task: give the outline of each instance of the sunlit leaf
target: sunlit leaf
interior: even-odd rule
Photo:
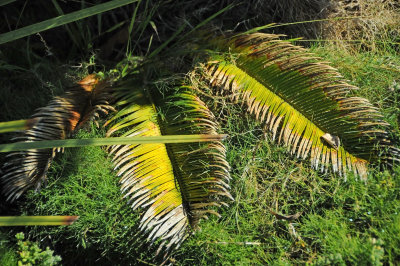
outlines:
[[[196,226],[201,218],[206,218],[208,214],[217,214],[213,207],[217,207],[224,203],[224,198],[230,198],[228,182],[229,178],[228,165],[225,159],[225,150],[223,145],[219,140],[208,143],[151,144],[145,145],[117,145],[109,148],[109,152],[113,155],[113,162],[121,183],[123,193],[133,208],[143,208],[145,212],[142,216],[140,228],[147,234],[149,241],[153,242],[160,240],[159,253],[162,249],[167,253],[173,248],[177,248]],[[117,104],[122,108],[109,122],[108,135],[137,136],[166,136],[178,134],[199,134],[216,135],[216,123],[213,116],[201,100],[194,95],[188,88],[183,87],[170,89],[160,94],[150,88],[146,88],[133,78],[116,88],[116,96],[119,100]]]
[[[395,161],[399,161],[399,151],[390,140],[387,123],[382,119],[382,115],[365,99],[358,97],[348,97],[349,93],[354,87],[346,83],[335,69],[312,56],[303,48],[293,45],[286,41],[279,40],[277,35],[257,33],[259,34],[241,35],[230,39],[220,38],[215,43],[222,53],[216,53],[211,57],[207,66],[207,77],[214,86],[233,93],[235,99],[241,98],[247,103],[248,111],[254,114],[272,133],[273,138],[285,144],[293,155],[304,159],[309,157],[314,168],[325,172],[328,166],[332,165],[333,171],[345,176],[350,170],[363,178],[366,176],[368,163],[382,161],[391,164]],[[231,51],[231,56],[225,56],[226,51]]]

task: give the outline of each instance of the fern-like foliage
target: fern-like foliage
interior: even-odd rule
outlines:
[[[166,254],[171,250],[178,247],[198,224],[200,219],[207,218],[207,214],[217,214],[213,208],[225,204],[224,199],[231,198],[228,185],[229,177],[229,167],[225,159],[225,148],[221,142],[211,142],[206,144],[196,143],[124,145],[110,146],[109,151],[113,156],[113,161],[120,180],[122,192],[134,209],[141,207],[144,211],[139,227],[146,233],[149,241],[153,242],[157,240],[161,241],[159,250]],[[169,89],[161,94],[155,90],[144,86],[134,77],[116,87],[117,105],[121,110],[107,122],[109,126],[108,135],[131,136],[148,136],[202,134],[216,134],[217,125],[212,114],[200,99],[193,94],[189,88],[183,87]]]
[[[354,87],[346,83],[337,71],[325,63],[319,61],[303,48],[293,45],[287,41],[279,40],[277,35],[256,33],[258,34],[242,35],[228,39],[224,38],[217,39],[216,45],[220,52],[212,55],[206,67],[207,77],[213,85],[219,87],[232,93],[236,98],[241,97],[247,103],[248,111],[254,114],[272,133],[274,138],[278,137],[278,142],[282,142],[289,147],[290,152],[301,158],[305,158],[309,156],[313,167],[322,171],[326,170],[328,165],[332,165],[334,171],[341,175],[351,171],[363,178],[366,176],[368,163],[380,160],[390,164],[394,161],[399,161],[399,150],[394,147],[388,135],[388,124],[382,120],[382,116],[378,111],[368,100],[358,97],[349,97],[349,93]]]
[[[47,106],[41,108],[32,116],[37,122],[29,129],[14,139],[24,141],[35,141],[64,139],[69,137],[80,127],[86,122],[98,116],[100,112],[107,113],[112,107],[107,103],[108,94],[104,89],[106,84],[101,82],[93,75],[89,75],[74,86],[68,89],[64,96],[55,97]],[[56,153],[56,148],[50,149],[30,150],[18,152],[13,152],[7,155],[8,160],[3,167],[4,173],[2,177],[3,187],[3,192],[7,197],[8,200],[12,201],[20,197],[29,188],[39,189],[41,185],[45,180],[48,169]]]

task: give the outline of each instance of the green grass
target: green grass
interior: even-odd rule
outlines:
[[[372,171],[366,184],[349,176],[346,182],[340,177],[328,174],[321,174],[312,170],[307,162],[302,162],[288,156],[284,148],[273,144],[269,138],[265,139],[262,129],[247,116],[242,115],[241,109],[232,104],[222,109],[226,116],[222,123],[222,131],[231,135],[226,141],[228,160],[232,167],[232,191],[235,201],[230,203],[230,207],[222,210],[222,218],[213,217],[202,223],[202,230],[189,239],[173,258],[178,265],[237,264],[241,265],[256,264],[314,263],[319,265],[336,264],[367,264],[376,265],[380,262],[394,262],[400,260],[400,236],[400,191],[399,168],[393,173]],[[137,218],[120,198],[117,182],[112,173],[104,152],[97,147],[72,150],[60,157],[60,161],[53,166],[48,187],[39,194],[30,193],[28,199],[33,203],[25,207],[37,214],[68,214],[81,215],[80,221],[71,227],[32,230],[30,235],[40,238],[51,237],[55,249],[69,264],[70,252],[74,252],[78,258],[86,257],[89,262],[98,256],[103,264],[124,254],[126,258],[138,256],[143,250],[133,248],[131,243]],[[280,220],[270,213],[270,209],[285,215],[303,212],[299,219],[292,221]],[[119,225],[129,223],[129,229],[121,235],[110,229],[113,222]],[[80,132],[79,137],[100,136],[101,132],[90,133]],[[120,213],[122,208],[122,214],[110,220],[110,214]],[[68,247],[66,252],[58,249],[59,245]],[[148,252],[141,260],[148,261],[150,256]],[[105,251],[102,258],[101,250]]]
[[[17,265],[18,260],[16,251],[17,247],[15,246],[13,247],[8,239],[8,237],[6,233],[0,232],[0,265]]]
[[[253,123],[246,122],[251,118],[242,115],[242,110],[222,101],[216,111],[217,115],[223,113],[222,131],[234,137],[226,140],[228,161],[232,167],[232,194],[235,200],[230,206],[221,213],[222,219],[214,218],[204,224],[201,231],[188,241],[175,257],[179,265],[202,265],[215,264],[219,265],[276,264],[300,264],[309,263],[319,265],[369,265],[394,264],[400,260],[400,167],[391,172],[372,169],[367,182],[362,182],[349,175],[346,181],[338,176],[330,174],[322,174],[311,169],[308,163],[299,161],[286,154],[285,148],[275,145],[268,137],[264,140],[261,127]],[[351,83],[361,88],[354,94],[370,99],[373,104],[381,108],[385,117],[392,125],[398,138],[398,127],[399,107],[396,94],[398,88],[394,87],[395,91],[390,91],[395,81],[400,79],[400,73],[389,71],[382,62],[398,64],[400,58],[388,51],[383,55],[368,53],[352,55],[320,45],[311,48],[318,55],[332,62]],[[292,221],[280,220],[270,213],[270,209],[278,213],[286,215],[302,212],[299,219]],[[208,99],[212,104],[216,99]]]
[[[349,176],[347,183],[338,176],[320,174],[310,169],[308,163],[303,163],[289,157],[283,148],[278,147],[268,140],[260,141],[260,134],[246,133],[232,139],[228,146],[228,157],[232,167],[232,184],[234,201],[222,214],[221,220],[214,218],[204,224],[201,231],[188,241],[178,253],[176,259],[180,265],[198,264],[202,265],[215,264],[220,265],[275,264],[296,264],[311,263],[327,265],[332,263],[374,265],[378,262],[394,262],[400,259],[399,240],[400,231],[399,222],[400,206],[398,169],[393,176],[388,172],[379,173],[372,171],[367,184]],[[279,220],[268,211],[271,210],[286,215],[302,212],[300,218],[293,221]],[[237,119],[228,123],[226,130],[237,127],[241,120]],[[255,126],[248,131],[258,132]]]

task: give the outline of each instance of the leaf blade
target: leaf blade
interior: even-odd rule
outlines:
[[[60,225],[69,225],[73,224],[77,219],[78,221],[79,216],[0,216],[0,226],[46,226],[53,225],[51,226]]]
[[[33,34],[60,26],[79,20],[120,7],[132,3],[139,1],[137,0],[114,0],[88,8],[70,13],[65,15],[60,16],[37,23],[9,32],[0,35],[0,44],[1,44],[16,40]]]
[[[190,143],[203,142],[216,141],[225,139],[227,135],[219,134],[221,135],[211,135],[204,134],[200,135],[189,135],[151,136],[129,137],[100,138],[86,139],[72,139],[58,140],[46,141],[24,142],[19,142],[7,144],[0,144],[0,153],[16,151],[20,151],[34,149],[63,148],[91,146],[104,146],[128,144],[143,144],[166,143]]]

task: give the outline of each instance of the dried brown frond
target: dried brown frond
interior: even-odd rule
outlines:
[[[66,139],[88,122],[99,116],[99,113],[106,113],[114,108],[108,105],[108,94],[105,82],[101,82],[93,75],[89,75],[78,83],[76,86],[70,87],[63,96],[56,97],[46,106],[41,108],[31,117],[37,119],[37,123],[30,129],[26,131],[20,136],[13,139],[28,142],[35,141]],[[4,173],[1,178],[3,183],[3,192],[7,197],[8,200],[12,201],[20,197],[29,188],[39,189],[41,185],[46,179],[46,175],[50,165],[58,149],[48,149],[30,150],[17,152],[13,152],[7,155],[7,160],[3,167]]]

